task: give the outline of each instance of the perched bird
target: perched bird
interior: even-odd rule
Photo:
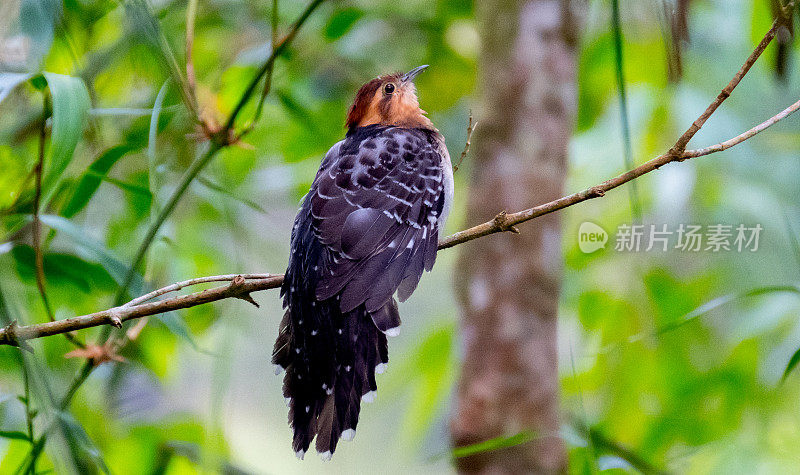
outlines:
[[[340,439],[353,440],[362,401],[372,401],[377,388],[375,374],[383,372],[388,361],[387,336],[399,334],[400,318],[394,292],[402,302],[414,292],[424,270],[431,270],[436,256],[439,230],[447,216],[453,196],[452,164],[443,137],[419,106],[413,79],[428,66],[420,66],[405,74],[383,75],[368,82],[359,89],[346,118],[347,137],[333,146],[324,157],[308,194],[303,200],[292,230],[290,259],[281,291],[285,312],[272,355],[277,374],[284,369],[283,392],[289,407],[289,422],[294,431],[293,448],[301,460],[316,435],[316,449],[323,459],[330,459]]]

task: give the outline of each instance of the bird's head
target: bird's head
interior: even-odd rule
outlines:
[[[357,128],[375,124],[388,125],[411,128],[415,127],[431,129],[435,130],[430,120],[425,116],[426,112],[420,108],[413,79],[429,66],[424,65],[413,69],[405,74],[399,73],[388,75],[380,76],[364,84],[359,90],[347,116],[346,125],[351,133]]]

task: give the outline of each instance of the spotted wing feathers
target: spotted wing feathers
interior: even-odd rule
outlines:
[[[438,236],[438,220],[444,205],[443,180],[440,155],[436,146],[425,131],[388,127],[364,131],[361,137],[350,137],[329,156],[318,174],[309,196],[315,235],[326,248],[323,254],[323,269],[316,291],[317,298],[323,300],[341,294],[341,309],[344,313],[364,303],[370,315],[382,309],[396,291],[401,301],[409,297],[415,288],[424,270],[431,268],[435,259]]]

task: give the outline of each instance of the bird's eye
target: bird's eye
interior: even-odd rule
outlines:
[[[395,90],[395,85],[392,83],[387,83],[384,87],[384,93],[388,95],[388,94],[392,94]]]

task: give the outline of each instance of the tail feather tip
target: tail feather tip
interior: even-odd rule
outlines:
[[[352,429],[347,429],[342,432],[341,435],[341,439],[347,441],[351,441],[354,439],[356,432],[355,430],[351,428]]]
[[[362,401],[369,403],[371,403],[375,401],[376,396],[377,392],[375,391],[369,391],[362,396]]]
[[[323,461],[330,461],[332,457],[332,452],[330,451],[327,451],[323,452],[319,452],[318,454]]]

